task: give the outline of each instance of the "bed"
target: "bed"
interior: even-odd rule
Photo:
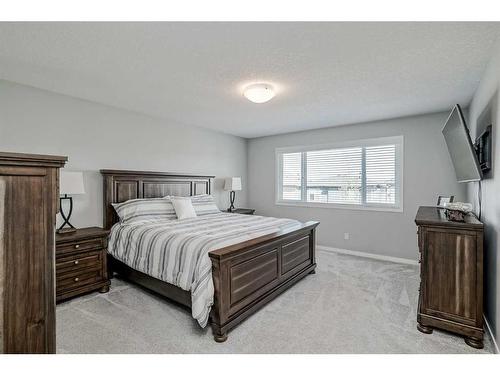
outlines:
[[[116,170],[101,170],[104,180],[104,194],[103,201],[104,227],[112,230],[110,240],[112,250],[108,260],[110,278],[116,272],[122,277],[164,296],[191,309],[193,316],[202,326],[209,321],[212,327],[215,341],[222,342],[226,340],[228,331],[254,312],[301,279],[315,270],[315,232],[318,222],[301,223],[293,220],[258,217],[247,215],[216,213],[197,218],[164,222],[158,221],[137,223],[133,226],[121,226],[112,204],[139,198],[160,198],[166,196],[195,196],[210,194],[214,176],[200,176],[153,172]],[[147,266],[148,262],[139,260],[159,257],[162,253],[159,247],[143,248],[142,242],[132,241],[136,246],[125,246],[118,241],[126,234],[127,238],[143,238],[147,235],[161,234],[167,231],[185,244],[186,238],[203,239],[209,238],[210,246],[207,256],[193,276],[180,273],[176,275]],[[186,280],[196,281],[196,287],[190,290]],[[197,251],[202,254],[201,248],[193,245],[189,251]],[[194,298],[195,290],[201,297]]]

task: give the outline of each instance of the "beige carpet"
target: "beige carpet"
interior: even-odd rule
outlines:
[[[57,353],[489,353],[493,351],[490,338],[486,337],[484,350],[476,350],[466,345],[461,337],[435,330],[432,335],[424,335],[416,330],[416,316],[419,276],[417,267],[350,256],[318,251],[318,268],[316,275],[310,275],[263,308],[229,333],[229,338],[225,343],[219,344],[213,341],[210,328],[201,329],[186,310],[154,294],[115,278],[108,294],[95,293],[60,304],[57,309]]]

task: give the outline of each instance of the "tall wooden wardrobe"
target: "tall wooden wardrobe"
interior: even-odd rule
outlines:
[[[58,186],[59,168],[64,167],[67,157],[10,153],[0,152],[0,353],[55,353],[55,223],[59,197]]]

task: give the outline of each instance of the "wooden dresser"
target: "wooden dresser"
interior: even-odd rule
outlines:
[[[110,231],[95,227],[77,229],[74,233],[56,234],[56,293],[58,301],[93,291],[98,290],[102,293],[108,292],[110,283],[107,274],[107,238]]]
[[[0,353],[55,353],[55,271],[54,267],[55,253],[55,224],[59,201],[58,184],[59,168],[65,166],[66,157],[9,153],[0,153]]]
[[[415,220],[418,227],[418,244],[420,255],[421,278],[417,322],[418,331],[429,334],[436,328],[450,331],[464,336],[466,344],[479,349],[483,347],[483,224],[472,215],[468,215],[464,223],[448,221],[443,210],[435,207],[420,207]]]

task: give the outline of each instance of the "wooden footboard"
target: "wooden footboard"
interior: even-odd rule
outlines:
[[[313,273],[316,266],[315,257],[315,229],[319,222],[308,222],[289,229],[212,251],[209,255],[212,261],[212,271],[215,290],[214,304],[211,311],[211,322],[215,340],[221,343],[227,339],[227,332],[244,319],[308,274]]]

